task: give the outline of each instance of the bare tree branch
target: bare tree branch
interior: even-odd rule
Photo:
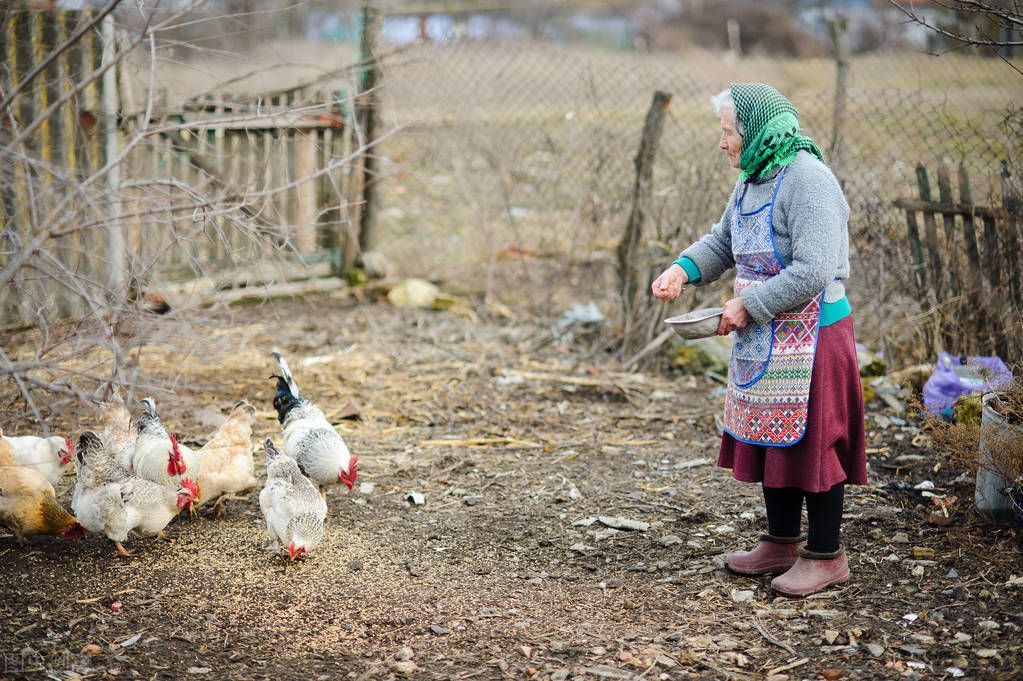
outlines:
[[[982,38],[976,38],[940,27],[921,16],[914,3],[896,0],[887,1],[909,18],[912,22],[920,25],[935,33],[952,39],[966,45],[997,47],[1019,46],[1023,45],[1023,40],[1006,40]],[[1018,11],[999,8],[974,0],[960,0],[955,4],[936,0],[936,4],[951,10],[975,13],[989,17],[993,20],[998,19],[1014,26],[1023,26],[1023,14]]]
[[[307,94],[291,105],[266,106],[268,98],[337,81],[344,92],[358,65],[335,68],[279,93],[254,94],[251,105],[235,100],[211,104],[207,94],[222,92],[234,81],[199,80],[190,104],[162,111],[157,89],[162,83],[160,51],[177,42],[168,33],[215,20],[185,16],[205,2],[175,3],[170,12],[136,0],[133,13],[115,15],[133,22],[130,30],[121,30],[118,48],[96,65],[85,49],[96,47],[102,20],[127,2],[106,0],[102,12],[89,12],[81,26],[33,53],[9,74],[11,86],[0,92],[0,108],[11,112],[0,132],[0,314],[13,310],[22,323],[0,328],[4,341],[0,356],[0,427],[14,420],[31,420],[46,432],[63,407],[92,403],[114,384],[131,394],[142,385],[154,394],[175,389],[180,377],[156,378],[139,364],[146,345],[167,344],[185,356],[210,341],[195,330],[210,317],[187,299],[166,310],[149,297],[155,284],[230,277],[227,268],[284,259],[290,252],[304,255],[295,218],[295,197],[312,197],[315,206],[303,199],[303,234],[316,236],[317,218],[328,213],[335,222],[344,216],[344,174],[356,155],[370,153],[395,130],[352,150],[341,119],[332,119],[335,101],[311,102]],[[132,85],[144,90],[134,104],[120,107],[117,121],[121,134],[112,153],[104,154],[104,139],[88,128],[66,127],[101,93],[109,91],[112,68],[125,73],[138,68]],[[104,241],[110,225],[123,226],[135,239],[122,254],[109,252]],[[125,259],[125,283],[110,282],[103,273]],[[27,99],[25,93],[50,89],[54,97]],[[245,152],[246,169],[234,165],[239,143]],[[111,185],[109,172],[122,168],[124,180]],[[35,13],[14,27],[44,20]],[[60,130],[61,149],[53,149],[54,130]],[[305,144],[301,166],[296,138]],[[55,72],[67,79],[54,89]],[[343,142],[325,148],[321,139]],[[206,106],[223,112],[207,116]],[[326,130],[322,139],[309,131]],[[227,136],[233,145],[218,143]]]

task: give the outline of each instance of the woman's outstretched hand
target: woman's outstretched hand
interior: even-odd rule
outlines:
[[[668,301],[673,300],[680,295],[683,287],[688,281],[688,276],[685,271],[680,265],[674,263],[653,281],[651,288],[652,295],[659,300]]]

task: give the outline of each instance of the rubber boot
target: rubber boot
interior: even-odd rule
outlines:
[[[751,575],[756,575],[786,570],[793,566],[798,558],[797,549],[807,543],[804,537],[775,537],[766,533],[761,535],[758,545],[751,551],[730,553],[725,555],[725,563],[729,570],[738,574]]]
[[[849,580],[850,572],[844,547],[840,547],[838,551],[830,553],[819,553],[806,550],[804,546],[798,549],[798,559],[788,571],[772,580],[771,587],[779,593],[790,596],[805,596],[819,591],[832,584],[843,583]]]

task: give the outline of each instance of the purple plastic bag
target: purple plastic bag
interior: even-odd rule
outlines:
[[[958,397],[963,394],[975,392],[988,392],[1012,382],[1012,374],[1003,361],[996,356],[988,357],[978,356],[958,357],[942,351],[939,355],[935,370],[922,388],[924,405],[933,413],[942,414],[951,409]]]

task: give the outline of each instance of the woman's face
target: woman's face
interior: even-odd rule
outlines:
[[[719,145],[720,148],[725,151],[731,166],[737,170],[740,166],[740,161],[742,145],[742,138],[735,129],[734,124],[734,111],[730,110],[725,110],[722,115],[720,122],[722,133]]]

